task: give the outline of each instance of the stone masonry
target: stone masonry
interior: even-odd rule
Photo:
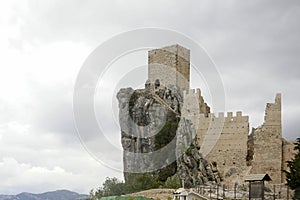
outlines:
[[[235,182],[238,182],[238,180],[243,180],[243,171],[248,169],[246,164],[247,148],[247,142],[249,130],[249,116],[243,116],[241,112],[236,112],[235,117],[232,112],[228,112],[226,118],[223,113],[219,113],[217,117],[213,114],[209,114],[208,117],[201,114],[200,117],[200,123],[197,135],[198,143],[201,146],[208,146],[209,152],[205,158],[209,161],[217,164],[217,168],[223,176],[224,179],[231,177],[231,179],[236,178]]]
[[[253,156],[251,162],[252,170],[251,168],[251,173],[257,174],[260,173],[268,173],[272,179],[273,183],[280,183],[284,180],[281,180],[282,163],[283,141],[282,137],[281,116],[281,94],[277,94],[274,103],[267,103],[265,114],[264,122],[262,126],[258,127],[257,129],[253,129],[250,136],[252,143]]]
[[[178,45],[169,46],[159,49],[155,49],[148,52],[148,80],[153,83],[158,79],[162,85],[166,86],[170,85],[174,85],[179,87],[183,90],[189,90],[190,74],[190,50],[187,49]]]

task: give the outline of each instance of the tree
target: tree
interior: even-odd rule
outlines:
[[[137,192],[139,191],[157,188],[163,184],[159,181],[156,181],[151,175],[151,174],[146,173],[134,174],[132,173],[127,176],[128,180],[124,183],[125,182],[121,181],[114,177],[112,178],[107,177],[102,185],[102,186],[95,190],[94,189],[90,191],[90,196],[89,200],[94,200],[102,198],[100,197],[111,196],[119,196],[125,194]]]
[[[140,173],[136,174],[132,173],[130,173],[127,175],[127,179],[125,183],[125,187],[126,193],[132,193],[141,191],[155,188],[159,188],[160,185],[162,185],[162,182],[155,180],[151,174],[147,173]]]
[[[118,196],[123,194],[124,192],[124,182],[120,181],[115,177],[111,178],[107,177],[104,183],[103,184],[102,191],[103,189],[103,196]]]
[[[164,187],[167,188],[173,189],[177,189],[181,187],[181,180],[179,176],[180,175],[175,175],[171,177],[168,177],[167,181],[164,183]]]
[[[300,199],[300,138],[297,138],[295,143],[295,147],[296,153],[294,159],[290,160],[292,161],[287,161],[287,165],[289,169],[290,170],[285,170],[287,184],[291,189],[295,190],[295,193],[294,198],[296,199]]]
[[[126,191],[125,187],[125,183],[119,180],[115,177],[111,178],[107,177],[102,185],[102,186],[95,190],[93,188],[90,192],[90,200],[100,199],[101,197],[110,196],[119,196],[125,193]]]
[[[101,198],[102,197],[101,193],[102,195],[102,192],[99,193],[100,190],[99,189],[95,191],[96,190],[92,189],[89,194],[89,197],[85,200],[97,200]]]

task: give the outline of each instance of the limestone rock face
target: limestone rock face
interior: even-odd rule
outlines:
[[[125,181],[135,181],[131,178],[133,173],[142,174],[146,172],[151,174],[154,179],[164,182],[170,177],[177,176],[184,180],[187,187],[191,187],[198,184],[202,184],[208,181],[219,182],[218,173],[213,170],[211,165],[202,157],[195,143],[196,131],[191,121],[181,116],[181,110],[183,103],[182,91],[176,86],[161,87],[158,80],[152,85],[147,81],[145,89],[134,90],[131,88],[125,88],[120,90],[117,95],[119,103],[119,118],[121,130],[121,140],[123,148],[124,175]]]
[[[216,167],[214,167],[206,160],[202,156],[199,152],[199,148],[196,144],[196,140],[194,136],[196,133],[193,125],[190,120],[184,119],[183,117],[179,123],[179,126],[177,130],[177,150],[176,148],[177,156],[177,171],[176,175],[183,179],[186,187],[192,187],[196,185],[204,184],[208,182],[215,183],[219,183],[221,180],[220,175]],[[188,147],[184,153],[180,150],[186,148],[184,147]]]
[[[125,182],[128,177],[127,174],[134,173],[154,172],[153,175],[157,180],[164,181],[176,172],[176,159],[175,155],[176,143],[176,132],[180,117],[180,109],[182,102],[182,95],[180,94],[180,90],[175,87],[172,88],[160,87],[157,81],[153,87],[150,86],[145,89],[135,90],[131,88],[122,89],[118,92],[117,97],[119,101],[119,117],[121,130],[122,144],[124,151],[123,159],[125,176]],[[167,167],[172,164],[173,168]]]

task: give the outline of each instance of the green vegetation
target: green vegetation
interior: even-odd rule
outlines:
[[[104,198],[104,200],[124,200],[122,199],[118,199],[114,196],[119,196],[133,193],[145,190],[153,189],[161,187],[166,188],[171,188],[175,189],[180,187],[180,180],[179,176],[177,176],[169,177],[165,183],[163,183],[159,181],[154,180],[151,174],[147,173],[142,173],[144,174],[129,174],[128,178],[131,180],[128,183],[121,181],[116,178],[111,178],[107,177],[102,186],[97,189],[94,189],[90,191],[90,196],[89,200],[97,200],[103,197],[108,197],[113,199]],[[135,199],[139,198],[137,197],[127,197],[127,199],[125,200],[130,200],[130,198]]]
[[[168,178],[165,183],[164,186],[165,188],[176,189],[180,188],[181,186],[181,180],[179,176],[178,175],[174,175],[174,176]]]
[[[295,190],[295,193],[294,198],[296,199],[300,199],[300,138],[297,138],[295,145],[296,154],[295,157],[291,161],[287,161],[287,165],[289,169],[288,171],[284,171],[286,175],[286,178],[287,184],[291,189]]]
[[[125,194],[132,193],[145,190],[156,188],[160,188],[158,187],[163,184],[162,182],[158,181],[154,178],[152,174],[148,173],[127,173],[124,191]]]
[[[101,199],[102,200],[153,200],[153,199],[140,196],[134,196],[136,197],[128,196],[111,196],[107,197],[101,197]],[[100,198],[94,198],[96,199],[100,199]]]
[[[159,186],[163,183],[154,180],[152,176],[151,175],[147,173],[142,173],[144,174],[129,174],[127,178],[131,181],[129,181],[125,182],[121,181],[116,178],[111,178],[107,177],[105,181],[102,185],[102,186],[95,190],[91,190],[90,195],[90,200],[94,200],[98,199],[102,197],[114,196],[118,196],[132,193],[136,192],[155,188],[159,188]]]
[[[178,124],[180,119],[175,114],[170,111],[168,111],[167,114],[166,121],[163,127],[155,136],[155,150],[161,149],[163,147],[169,144],[173,139],[176,135],[177,127],[178,129]]]
[[[194,144],[192,143],[189,147],[185,152],[187,156],[192,156],[192,151],[196,148]]]
[[[91,190],[90,193],[90,200],[95,200],[105,196],[112,196],[121,195],[123,194],[125,189],[125,185],[124,182],[120,181],[116,178],[109,178],[107,177],[105,181],[102,185],[103,186],[95,190]]]

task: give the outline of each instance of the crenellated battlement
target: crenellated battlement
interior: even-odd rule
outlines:
[[[225,117],[224,112],[219,112],[217,116],[213,113],[206,113],[208,114],[202,113],[200,115],[200,120],[206,121],[210,121],[211,119],[216,120],[224,120],[226,122],[248,122],[249,118],[249,116],[243,116],[242,112],[241,111],[237,111],[235,115],[233,115],[233,112],[227,112],[227,114]]]
[[[189,110],[194,109],[192,112],[196,113],[197,111],[198,115],[200,113],[210,113],[210,108],[204,100],[204,99],[201,94],[201,90],[198,88],[194,89],[186,90],[183,91],[183,96],[185,107],[186,108]]]
[[[183,96],[184,98],[190,96],[196,96],[200,98],[201,96],[201,92],[200,88],[197,88],[195,89],[184,90],[183,92]]]

